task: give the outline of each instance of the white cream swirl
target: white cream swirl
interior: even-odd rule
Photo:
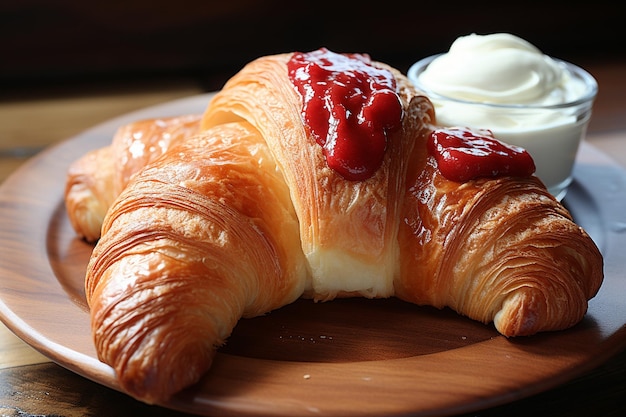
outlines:
[[[457,38],[448,51],[433,60],[420,76],[420,83],[436,94],[458,99],[497,104],[516,104],[549,105],[565,103],[576,99],[585,94],[585,83],[574,82],[565,67],[543,53],[531,43],[507,32],[486,35],[473,34]]]

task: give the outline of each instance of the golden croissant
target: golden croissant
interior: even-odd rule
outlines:
[[[581,320],[603,280],[603,258],[593,241],[534,175],[514,173],[457,180],[442,175],[443,164],[428,147],[439,130],[432,104],[395,69],[358,54],[340,55],[323,49],[306,54],[296,53],[262,57],[244,66],[210,102],[198,125],[130,174],[123,190],[114,190],[111,175],[100,182],[108,199],[100,237],[88,265],[85,284],[96,348],[100,359],[112,366],[125,392],[148,403],[161,402],[198,380],[210,367],[216,349],[226,340],[240,318],[261,315],[304,297],[325,301],[338,297],[399,298],[421,305],[451,308],[461,314],[494,326],[506,337],[569,328]],[[112,165],[110,152],[102,156],[102,163]],[[70,186],[66,199],[75,194]]]

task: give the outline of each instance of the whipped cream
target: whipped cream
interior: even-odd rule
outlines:
[[[566,68],[528,42],[516,36],[505,33],[488,35],[478,35],[474,34],[458,38],[451,46],[448,52],[433,60],[420,77],[420,82],[433,92],[452,98],[498,104],[518,104],[549,105],[560,104],[575,100],[585,95],[586,87],[582,80],[573,79]]]
[[[410,80],[428,95],[435,106],[437,124],[444,126],[458,126],[492,130],[496,138],[508,143],[525,148],[534,158],[538,175],[554,195],[561,199],[572,179],[571,172],[580,141],[584,135],[591,113],[591,106],[597,91],[597,85],[594,79],[583,70],[573,65],[547,56],[531,43],[507,32],[485,35],[473,34],[456,39],[447,53],[424,59],[411,67],[408,74]]]

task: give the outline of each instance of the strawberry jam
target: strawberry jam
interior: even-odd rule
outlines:
[[[391,71],[375,66],[367,55],[355,54],[338,54],[323,48],[309,53],[294,53],[288,64],[289,77],[302,98],[302,117],[310,133],[321,147],[328,166],[348,180],[364,180],[372,176],[381,165],[387,145],[388,133],[400,127],[403,113],[402,105],[396,90],[396,81]]]
[[[492,178],[504,176],[517,176],[522,177],[532,175],[535,171],[535,165],[533,159],[525,149],[504,143],[495,139],[489,130],[473,130],[461,128],[445,128],[432,131],[428,143],[428,152],[434,156],[437,162],[439,171],[449,180],[463,182],[479,178]]]

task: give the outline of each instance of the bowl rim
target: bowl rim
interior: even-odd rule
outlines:
[[[427,67],[432,61],[447,53],[439,53],[422,58],[410,66],[407,72],[407,77],[412,84],[419,90],[426,94],[430,98],[444,100],[460,104],[471,105],[476,106],[476,105],[499,109],[522,110],[530,110],[535,109],[540,110],[556,110],[568,108],[585,104],[591,105],[597,96],[598,90],[598,84],[595,78],[588,72],[582,68],[570,62],[556,58],[551,58],[560,66],[564,67],[576,76],[582,79],[587,87],[587,92],[583,95],[575,100],[559,103],[546,105],[538,104],[516,104],[506,103],[506,104],[469,100],[452,97],[433,91],[422,84],[419,80],[419,76]]]

